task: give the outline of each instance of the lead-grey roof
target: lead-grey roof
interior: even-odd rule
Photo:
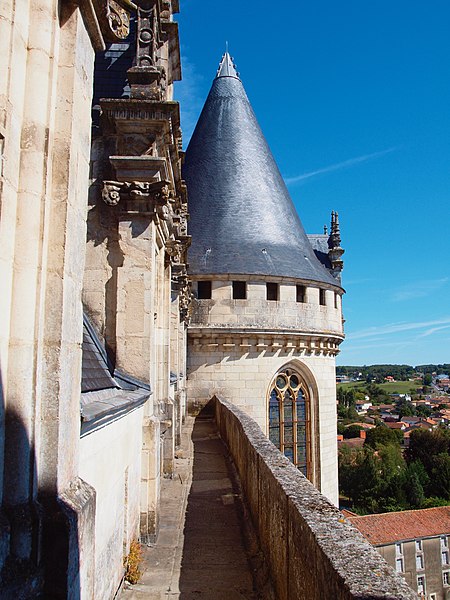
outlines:
[[[100,344],[94,330],[87,317],[84,314],[83,325],[82,365],[82,369],[81,392],[89,392],[111,388],[119,388],[111,374],[106,354]]]
[[[308,239],[316,255],[319,260],[327,269],[331,269],[332,267],[328,252],[329,250],[328,242],[329,238],[328,234],[307,234]]]
[[[195,275],[239,274],[288,277],[340,285],[318,260],[304,230],[280,173],[256,119],[242,84],[225,54],[186,152],[183,175],[187,183],[190,215],[189,232],[192,237],[192,244],[189,250],[190,272]]]
[[[82,372],[80,405],[82,426],[81,431],[82,436],[105,424],[126,414],[148,400],[151,393],[150,386],[126,374],[114,370],[109,360],[105,349],[88,317],[84,314],[83,319]]]

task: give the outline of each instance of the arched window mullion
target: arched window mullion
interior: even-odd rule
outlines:
[[[269,405],[269,438],[280,450],[287,457],[306,475],[310,472],[310,428],[307,404],[308,396],[304,383],[296,373],[290,369],[284,369],[278,373],[270,390]]]

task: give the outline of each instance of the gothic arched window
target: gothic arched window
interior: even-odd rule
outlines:
[[[308,398],[306,386],[300,376],[291,369],[282,369],[277,375],[271,387],[269,395],[269,438],[280,451],[296,465],[303,474],[308,475],[309,451],[308,447],[309,429],[309,423]]]

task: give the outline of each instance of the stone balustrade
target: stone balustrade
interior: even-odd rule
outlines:
[[[299,599],[318,600],[382,599],[397,600],[418,599],[417,595],[348,521],[343,516],[273,445],[264,435],[253,419],[231,403],[215,396],[213,400],[216,420],[221,437],[227,445],[237,469],[259,542],[269,568],[278,600],[295,600]]]

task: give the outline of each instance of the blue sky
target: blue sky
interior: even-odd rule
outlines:
[[[343,274],[346,340],[341,347],[338,364],[408,363],[413,364],[450,362],[450,2],[442,0],[426,3],[421,0],[379,0],[375,2],[322,0],[289,2],[279,6],[265,1],[216,0],[206,5],[196,0],[182,0],[179,16],[183,81],[176,84],[175,96],[182,102],[182,124],[186,146],[210,87],[227,40],[248,95],[308,234],[318,232],[329,222],[331,209],[339,211],[345,263]]]

